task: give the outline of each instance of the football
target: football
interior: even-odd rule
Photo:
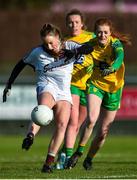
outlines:
[[[39,105],[37,106],[32,110],[31,114],[31,118],[34,123],[40,126],[45,126],[49,124],[53,119],[53,110],[48,107],[49,106],[43,105]]]

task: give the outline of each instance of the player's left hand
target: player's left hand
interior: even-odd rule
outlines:
[[[109,68],[105,68],[105,69],[101,71],[101,74],[104,76],[106,76],[114,72],[114,69],[111,67],[107,67]]]
[[[7,96],[11,95],[10,94],[11,88],[10,88],[7,86],[6,86],[3,92],[3,102],[6,102],[7,100]]]

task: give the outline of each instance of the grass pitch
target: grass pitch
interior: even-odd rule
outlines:
[[[101,150],[98,153],[93,162],[93,169],[90,171],[85,171],[82,166],[82,162],[86,154],[86,151],[79,161],[76,167],[71,170],[54,170],[54,173],[50,174],[41,173],[41,169],[46,155],[49,141],[49,137],[45,135],[46,136],[37,136],[34,143],[32,147],[29,151],[22,151],[21,146],[22,141],[23,137],[13,136],[0,136],[0,179],[55,179],[87,179],[85,178],[94,179],[96,178],[101,179],[103,178],[108,179],[137,179],[137,138],[134,136],[109,136]]]

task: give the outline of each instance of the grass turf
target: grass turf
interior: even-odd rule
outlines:
[[[85,171],[82,166],[82,163],[86,153],[80,158],[78,163],[76,167],[70,170],[54,170],[54,173],[51,174],[41,173],[41,169],[46,155],[49,141],[49,137],[45,136],[37,136],[34,143],[32,147],[29,151],[22,151],[21,146],[22,141],[22,137],[14,136],[0,136],[0,143],[1,141],[0,150],[0,179],[51,179],[87,179],[85,178],[93,179],[97,178],[99,179],[103,178],[108,179],[133,179],[137,178],[137,144],[135,136],[109,136],[101,150],[98,153],[93,162],[93,169],[90,171]]]

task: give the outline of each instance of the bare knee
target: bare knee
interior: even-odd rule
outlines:
[[[98,118],[99,117],[95,114],[97,113],[93,114],[95,113],[89,113],[88,116],[89,114],[87,124],[87,128],[92,129],[95,125],[96,122]]]
[[[62,122],[58,122],[57,127],[58,130],[61,131],[65,131],[67,126],[67,124],[65,122],[61,121]]]
[[[105,140],[106,136],[108,135],[109,131],[110,124],[106,126],[101,128],[101,130],[99,132],[98,137],[98,141],[102,141]]]
[[[107,131],[104,131],[100,133],[98,137],[98,141],[100,142],[104,140],[105,140],[106,137],[108,133]]]
[[[90,118],[87,122],[87,127],[88,129],[92,129],[93,128],[95,124],[95,120],[92,118]]]
[[[78,129],[78,123],[76,122],[72,122],[70,119],[68,126],[70,128],[74,130],[72,131],[77,131]]]

